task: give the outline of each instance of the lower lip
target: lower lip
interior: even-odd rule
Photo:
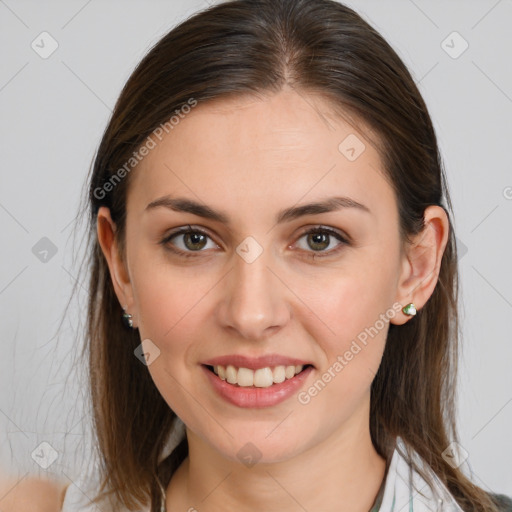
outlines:
[[[297,392],[313,369],[314,368],[310,366],[292,378],[265,388],[249,387],[243,387],[232,385],[221,379],[213,372],[209,370],[206,366],[202,365],[202,367],[213,387],[221,397],[230,403],[239,407],[248,408],[264,408],[279,404],[284,401]]]

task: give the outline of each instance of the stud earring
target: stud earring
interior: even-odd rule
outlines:
[[[124,325],[128,328],[132,328],[133,330],[133,324],[132,315],[128,313],[126,313],[126,307],[127,306],[123,307],[124,312],[122,316],[122,318]]]
[[[402,312],[407,315],[412,316],[416,315],[417,311],[417,310],[414,304],[412,303],[410,303],[408,304],[402,308]]]

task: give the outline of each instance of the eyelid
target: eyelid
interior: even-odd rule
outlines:
[[[210,232],[204,228],[193,225],[188,224],[177,228],[166,234],[160,242],[161,244],[166,245],[169,241],[175,237],[192,232],[202,234],[208,237],[214,243],[219,246]],[[194,251],[197,252],[205,252],[203,251]],[[195,252],[193,251],[186,251],[189,252]]]
[[[334,238],[340,243],[335,247],[326,251],[300,250],[303,252],[306,259],[316,259],[333,257],[337,255],[339,251],[343,249],[344,247],[352,245],[352,240],[350,236],[333,228],[322,225],[307,226],[297,238],[296,242],[288,247],[292,247],[304,236],[310,234],[321,233],[325,233],[329,236]]]
[[[287,247],[291,248],[305,235],[317,233],[324,233],[337,239],[339,243],[335,248],[325,251],[311,251],[300,249],[300,252],[303,252],[305,258],[327,258],[335,255],[345,246],[352,245],[353,241],[349,235],[332,227],[317,224],[307,226],[302,229],[300,234],[296,237],[295,242]],[[196,251],[184,251],[169,243],[173,238],[182,235],[192,232],[202,234],[206,236],[219,248],[219,245],[210,234],[207,230],[201,227],[188,224],[175,229],[165,236],[159,243],[168,250],[181,257],[197,257],[204,253],[208,254],[209,251],[202,250]]]
[[[306,234],[318,232],[325,232],[338,237],[348,244],[348,243],[352,243],[352,238],[345,232],[332,227],[319,224],[314,224],[316,225],[311,225],[304,228],[301,232],[298,238],[302,237]]]

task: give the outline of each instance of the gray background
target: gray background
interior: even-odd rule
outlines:
[[[74,1],[48,2],[0,0],[0,112],[1,169],[0,180],[0,226],[2,231],[0,278],[0,317],[2,353],[0,360],[0,465],[23,476],[28,473],[76,479],[88,453],[88,417],[82,408],[86,382],[77,355],[81,343],[76,334],[84,328],[86,277],[79,275],[81,227],[76,226],[77,238],[72,237],[82,187],[96,147],[123,84],[146,50],[179,21],[209,4],[205,1]],[[512,97],[511,44],[512,0],[449,1],[403,0],[387,1],[367,0],[347,2],[385,36],[410,68],[429,107],[439,139],[455,210],[455,228],[459,244],[462,293],[461,304],[464,349],[460,367],[459,426],[462,446],[468,453],[474,480],[484,488],[512,495],[512,371],[512,273],[511,266],[512,174],[510,164]],[[45,30],[58,42],[58,49],[45,60],[30,46]],[[79,292],[58,330],[72,287],[77,281]],[[50,463],[52,453],[58,458],[46,469],[36,462],[38,454]],[[47,38],[43,48],[51,48]]]

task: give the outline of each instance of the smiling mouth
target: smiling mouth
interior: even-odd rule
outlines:
[[[236,387],[255,388],[267,388],[293,378],[312,366],[310,363],[305,365],[292,365],[286,366],[280,365],[272,367],[261,368],[254,370],[242,367],[239,368],[232,365],[222,366],[224,365],[204,365],[208,370],[216,375],[220,379]]]

